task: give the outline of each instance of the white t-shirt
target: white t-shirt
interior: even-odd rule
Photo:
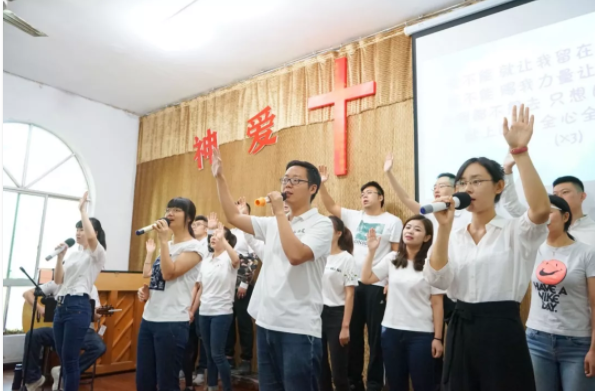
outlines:
[[[53,280],[39,286],[43,293],[48,296],[55,296],[59,292],[61,285],[56,284]],[[91,291],[90,296],[89,294],[90,299],[95,301],[95,307],[96,309],[101,306],[101,304],[99,296],[98,291],[95,285],[93,285]],[[90,328],[94,329],[95,325],[93,321],[90,324]]]
[[[322,284],[323,290],[323,304],[330,307],[345,306],[345,286],[358,286],[358,274],[355,270],[355,262],[353,256],[346,251],[337,254],[328,256],[324,272]]]
[[[373,228],[381,239],[372,264],[375,265],[387,254],[391,251],[391,243],[399,243],[403,226],[402,222],[398,217],[387,212],[374,216],[367,215],[364,211],[359,211],[341,208],[341,219],[347,227],[352,233],[354,244],[354,255],[356,270],[359,278],[365,260],[368,253],[367,240],[368,231]],[[375,286],[385,286],[387,281],[382,279]]]
[[[397,252],[392,251],[381,259],[379,263],[372,268],[373,273],[380,279],[388,279],[389,289],[388,287],[387,301],[382,326],[387,328],[422,332],[434,332],[433,314],[430,297],[432,295],[445,295],[445,291],[430,286],[424,277],[423,272],[414,270],[414,262],[409,260],[406,268],[397,268],[393,263],[397,256]]]
[[[315,207],[300,216],[296,216],[289,222],[297,238],[312,250],[315,258],[296,266],[291,265],[282,247],[276,217],[251,217],[256,239],[265,241],[264,256],[257,286],[260,303],[256,312],[250,312],[251,316],[255,317],[257,325],[270,330],[312,336],[321,339],[321,314],[323,306],[322,293],[322,278],[327,257],[330,251],[333,232],[333,225],[329,218],[320,214]]]
[[[90,294],[94,283],[105,264],[106,260],[106,252],[102,245],[98,243],[94,252],[88,248],[73,253],[64,261],[64,279],[57,296],[76,295]]]
[[[235,245],[234,249],[238,254],[247,255],[253,252],[246,240],[244,234],[245,233],[237,228],[233,228],[232,230],[231,228],[231,233],[235,235],[237,239],[236,245]]]
[[[225,251],[215,258],[213,253],[209,253],[203,261],[197,280],[202,286],[202,292],[200,300],[200,315],[212,316],[232,314],[235,290],[235,286],[238,269],[234,268],[230,257],[228,253]]]
[[[168,281],[164,280],[161,270],[161,261],[159,256],[153,265],[149,288],[150,290],[150,297],[145,306],[143,315],[143,319],[154,322],[176,322],[189,321],[189,316],[188,311],[191,305],[193,287],[198,275],[198,270],[195,266],[183,275]],[[169,255],[174,263],[178,256],[183,253],[190,252],[195,252],[204,260],[207,255],[207,247],[196,239],[193,239],[175,244],[171,241],[169,243]]]
[[[548,333],[576,337],[590,337],[592,328],[591,321],[591,314],[588,297],[588,286],[587,279],[595,277],[595,248],[580,242],[576,242],[568,246],[559,248],[552,247],[545,243],[539,248],[531,279],[532,290],[530,311],[526,327]]]

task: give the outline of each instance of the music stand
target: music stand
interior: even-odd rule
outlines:
[[[37,308],[37,302],[39,297],[45,298],[46,296],[41,289],[34,279],[30,277],[23,267],[20,267],[20,269],[33,284],[35,288],[34,291],[34,300],[32,308],[32,312],[30,330],[31,335],[25,349],[26,353],[25,357],[29,359],[34,327],[34,322],[36,314]],[[27,391],[26,386],[26,376],[29,363],[29,360],[27,359],[24,366],[23,371],[22,383],[21,387],[21,391]]]

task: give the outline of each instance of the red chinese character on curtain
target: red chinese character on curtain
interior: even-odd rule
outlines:
[[[271,137],[274,124],[275,115],[271,113],[271,109],[269,105],[251,119],[248,120],[247,136],[254,139],[249,149],[249,154],[255,154],[262,150],[267,145],[271,145],[277,143],[277,136]]]
[[[213,149],[218,147],[217,132],[211,132],[211,128],[207,130],[207,135],[201,140],[197,137],[195,137],[195,142],[193,146],[196,151],[194,159],[197,163],[198,169],[203,169],[203,158],[207,158],[212,165],[212,159]]]

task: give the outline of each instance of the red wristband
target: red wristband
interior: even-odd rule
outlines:
[[[525,147],[520,147],[511,149],[510,152],[513,155],[520,154],[528,151],[528,147],[524,146]]]

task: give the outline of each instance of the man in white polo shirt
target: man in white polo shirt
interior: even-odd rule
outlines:
[[[257,283],[260,305],[256,316],[257,332],[257,349],[259,385],[261,391],[283,390],[288,391],[318,391],[318,380],[320,371],[322,351],[321,341],[322,281],[326,259],[330,251],[333,232],[332,222],[310,205],[320,186],[320,176],[315,166],[308,162],[292,161],[287,164],[285,175],[281,179],[282,190],[286,195],[286,202],[291,210],[292,218],[289,222],[284,210],[283,199],[280,192],[275,191],[268,194],[274,217],[256,217],[240,214],[231,195],[223,173],[219,150],[214,150],[212,172],[217,181],[220,203],[229,223],[265,242],[262,268]]]

